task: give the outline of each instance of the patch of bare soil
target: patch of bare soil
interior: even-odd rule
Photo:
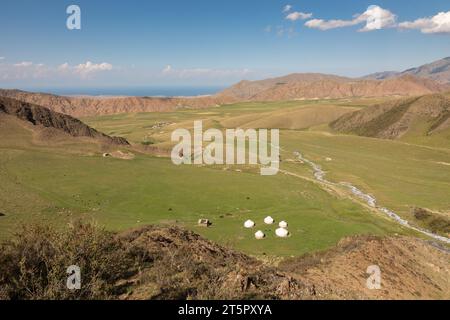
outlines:
[[[290,260],[281,263],[280,268],[295,275],[295,277],[314,285],[316,294],[319,298],[332,299],[450,299],[450,257],[448,248],[439,248],[428,242],[414,238],[398,237],[387,238],[367,237],[353,237],[344,239],[333,249],[323,253]],[[370,275],[366,273],[368,266],[379,266],[381,273],[381,289],[377,290],[368,289],[367,280]]]
[[[134,154],[130,152],[126,152],[118,150],[117,151],[111,152],[110,155],[114,158],[125,160],[131,160],[135,158],[135,156]]]

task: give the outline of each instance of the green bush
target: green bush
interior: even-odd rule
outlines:
[[[157,142],[154,138],[148,137],[147,137],[140,143],[143,145],[147,145],[145,146],[156,144]]]

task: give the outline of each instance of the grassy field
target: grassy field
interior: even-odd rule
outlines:
[[[200,110],[182,110],[171,113],[126,114],[83,119],[88,124],[108,134],[121,135],[138,144],[149,137],[159,146],[169,149],[171,131],[178,127],[191,128],[194,120],[203,119],[206,127],[226,128],[235,126],[246,127],[257,126],[276,127],[283,123],[288,124],[281,134],[283,157],[282,168],[307,179],[281,173],[271,177],[260,176],[255,168],[215,166],[174,166],[169,159],[140,154],[133,160],[122,160],[102,157],[98,146],[63,141],[57,148],[33,143],[30,133],[24,129],[2,131],[0,162],[0,211],[6,214],[0,218],[0,238],[7,238],[21,222],[44,221],[60,226],[75,218],[92,219],[115,231],[152,223],[182,225],[213,240],[256,255],[292,256],[325,249],[337,243],[342,237],[359,234],[378,234],[411,233],[387,219],[350,200],[324,190],[311,180],[312,174],[308,166],[288,161],[297,149],[329,171],[329,179],[336,181],[348,181],[377,196],[382,205],[394,209],[409,218],[409,207],[415,205],[445,212],[450,210],[450,167],[441,163],[450,163],[450,149],[431,148],[398,142],[330,134],[325,124],[335,117],[374,102],[374,100],[302,101],[277,103],[247,103]],[[261,222],[268,215],[288,221],[291,238],[279,239],[274,237],[274,226],[268,227]],[[211,228],[196,227],[198,218],[209,218],[213,223]],[[263,241],[255,240],[253,234],[261,228],[269,236]],[[243,221],[253,219],[257,224],[256,230],[243,229]]]
[[[270,128],[303,130],[311,127],[330,122],[346,112],[350,112],[379,101],[375,99],[363,99],[359,100],[328,100],[306,101],[264,102],[241,103],[199,110],[182,109],[175,112],[161,113],[147,113],[123,114],[95,117],[86,117],[81,120],[107,134],[124,136],[131,141],[139,143],[147,136],[152,136],[156,142],[163,144],[170,140],[170,133],[177,128],[192,128],[194,120],[203,120],[206,127],[225,128]],[[167,124],[162,128],[151,128],[162,123]]]
[[[328,178],[336,182],[344,181],[349,182],[370,193],[374,194],[381,204],[390,208],[407,218],[413,220],[409,210],[415,206],[445,213],[450,212],[450,149],[440,148],[434,148],[404,143],[400,141],[381,140],[354,136],[333,135],[318,131],[309,132],[283,132],[282,138],[285,148],[289,150],[299,150],[324,168],[328,173]],[[325,160],[330,157],[332,161]],[[295,166],[291,170],[296,171]]]
[[[274,177],[262,177],[257,174],[191,166],[177,167],[171,164],[170,160],[141,156],[131,161],[79,155],[79,156],[55,154],[44,151],[2,151],[2,194],[7,195],[9,191],[13,195],[1,198],[0,206],[7,215],[0,220],[1,235],[10,234],[16,224],[25,221],[45,221],[59,225],[77,217],[95,220],[111,229],[120,230],[145,224],[160,223],[178,224],[194,230],[212,239],[255,254],[294,255],[326,248],[334,244],[344,236],[361,233],[382,234],[401,231],[389,222],[372,214],[350,201],[333,197],[311,182],[280,174]],[[274,228],[262,227],[262,220],[268,215],[289,221],[292,237],[286,240],[274,239]],[[254,231],[244,230],[242,224],[247,219],[254,219],[262,230],[268,232],[268,238],[260,243],[253,238]],[[213,226],[208,229],[195,227],[199,217],[212,219]]]

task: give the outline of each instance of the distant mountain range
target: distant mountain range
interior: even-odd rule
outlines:
[[[380,72],[356,79],[332,75],[308,73],[298,74],[292,74],[287,76],[257,81],[242,81],[220,93],[221,96],[231,97],[238,100],[282,100],[305,99],[316,99],[358,97],[403,96],[414,96],[447,91],[450,90],[450,57],[401,72],[392,71]]]
[[[450,84],[450,57],[448,57],[428,64],[426,64],[416,68],[413,68],[400,72],[391,71],[376,73],[363,77],[363,79],[383,80],[392,78],[399,77],[406,75],[411,75],[419,77],[433,80],[441,84]]]
[[[292,74],[287,76],[259,81],[243,81],[223,91],[218,95],[221,97],[226,97],[241,101],[272,101],[306,99],[331,99],[365,97],[402,96],[415,96],[439,92],[443,92],[449,90],[450,86],[441,84],[429,79],[408,75],[382,80],[356,79],[341,77],[333,75],[315,74]]]
[[[254,81],[244,80],[217,94],[212,96],[186,98],[182,97],[167,98],[149,97],[69,97],[38,93],[33,93],[17,90],[0,90],[0,96],[7,97],[46,107],[54,111],[77,117],[110,114],[145,112],[160,112],[173,111],[180,108],[189,108],[198,109],[232,103],[248,101],[271,101],[317,99],[332,99],[366,97],[380,97],[389,96],[410,97],[450,91],[450,57],[429,64],[401,72],[388,71],[374,74],[361,78],[351,78],[334,75],[311,73],[298,73],[276,78]]]
[[[178,109],[187,108],[199,109],[234,102],[226,97],[213,97],[207,96],[203,97],[183,98],[138,97],[91,97],[87,96],[79,97],[73,97],[61,96],[44,93],[36,93],[17,90],[4,90],[0,89],[0,97],[6,97],[46,107],[54,111],[77,117],[125,113],[150,112],[163,112],[174,111]]]

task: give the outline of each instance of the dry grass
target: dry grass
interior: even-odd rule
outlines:
[[[117,295],[119,289],[116,285],[117,280],[133,272],[137,262],[136,255],[123,243],[112,234],[89,224],[84,224],[77,222],[69,226],[68,230],[57,231],[43,225],[33,225],[25,226],[15,235],[14,239],[3,244],[0,249],[0,299],[20,299],[33,300],[50,299],[54,300],[67,299],[109,299]],[[72,265],[76,265],[81,268],[82,280],[81,290],[68,290],[66,285],[68,275],[65,270]]]

